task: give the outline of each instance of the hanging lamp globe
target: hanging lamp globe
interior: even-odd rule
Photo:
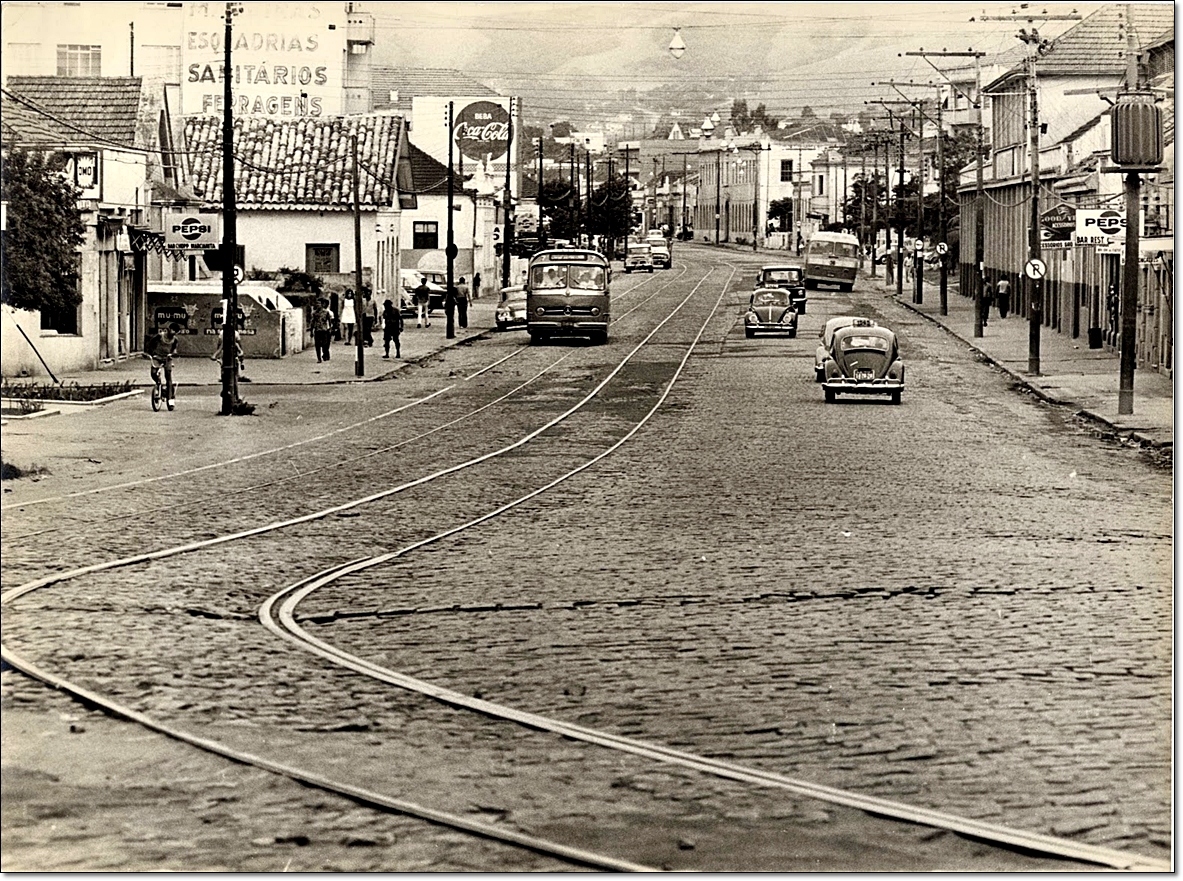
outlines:
[[[674,35],[669,45],[668,49],[671,55],[676,59],[680,59],[687,48],[680,35],[680,30],[675,27]]]

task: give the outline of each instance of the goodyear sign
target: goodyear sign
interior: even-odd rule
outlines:
[[[164,246],[166,250],[196,251],[205,250],[216,250],[220,244],[220,215],[216,213],[185,212],[165,215],[163,223]]]
[[[1040,217],[1041,233],[1041,240],[1044,244],[1055,241],[1069,242],[1077,224],[1077,209],[1070,205],[1058,205],[1042,213]]]

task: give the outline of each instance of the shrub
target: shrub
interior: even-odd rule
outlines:
[[[29,401],[34,399],[85,402],[95,401],[131,391],[133,387],[131,380],[120,382],[82,385],[76,382],[69,384],[58,385],[49,383],[11,383],[5,380],[0,386],[0,397]]]

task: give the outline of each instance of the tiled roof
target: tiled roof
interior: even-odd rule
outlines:
[[[396,161],[403,121],[399,116],[369,115],[348,117],[287,119],[241,118],[234,120],[235,186],[238,207],[307,210],[350,210],[352,206],[352,136],[357,134],[361,205],[385,207],[396,203]],[[189,117],[184,120],[184,148],[189,154],[191,185],[205,200],[220,202],[222,177],[221,117]]]
[[[74,132],[62,127],[52,120],[33,103],[5,90],[0,95],[0,129],[2,136],[0,140],[6,147],[15,146],[27,148],[37,146],[58,146],[88,144],[88,140]]]
[[[456,70],[449,69],[395,68],[375,68],[371,74],[374,109],[394,108],[410,112],[412,97],[471,97],[496,96],[500,93]],[[397,92],[397,101],[390,101],[390,92]]]
[[[9,76],[6,86],[8,90],[36,102],[58,121],[61,128],[77,127],[79,137],[99,142],[105,141],[128,147],[143,146],[136,143],[137,119],[140,106],[142,81],[140,77],[61,77]]]
[[[1123,74],[1126,68],[1124,28],[1126,24],[1126,10],[1132,10],[1133,28],[1140,48],[1144,48],[1156,41],[1168,30],[1173,30],[1174,5],[1170,3],[1138,3],[1134,4],[1107,4],[1055,39],[1050,48],[1037,64],[1040,75],[1058,74],[1099,75]]]
[[[448,187],[448,167],[413,144],[408,142],[409,147],[407,154],[411,167],[411,172],[414,185],[414,192],[418,195],[446,195]],[[453,176],[454,195],[462,191],[462,183],[457,172]]]

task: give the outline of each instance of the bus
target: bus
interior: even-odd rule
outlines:
[[[526,279],[527,327],[531,342],[540,342],[554,336],[587,336],[595,343],[607,342],[610,317],[610,264],[605,256],[596,251],[580,249],[541,250],[530,258]]]
[[[837,284],[844,293],[853,290],[858,268],[859,242],[852,234],[833,232],[818,232],[813,234],[806,246],[804,261],[804,284],[807,289],[817,289],[820,283]]]

